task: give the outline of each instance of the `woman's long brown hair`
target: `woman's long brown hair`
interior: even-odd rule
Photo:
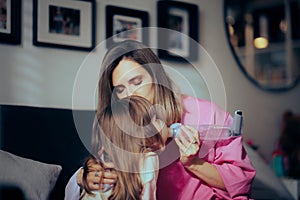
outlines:
[[[103,146],[104,150],[111,162],[113,162],[116,168],[117,180],[111,195],[109,199],[127,200],[132,199],[139,199],[143,188],[139,173],[140,171],[140,161],[145,157],[145,153],[150,152],[159,151],[164,145],[161,135],[152,123],[153,118],[163,118],[162,114],[155,110],[149,101],[139,96],[131,96],[120,100],[118,100],[97,113],[98,129],[95,129],[92,140],[95,153]]]

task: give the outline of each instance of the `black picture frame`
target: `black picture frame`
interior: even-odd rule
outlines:
[[[158,27],[164,29],[158,29],[158,56],[163,59],[172,60],[183,61],[185,60],[194,61],[198,59],[198,45],[199,35],[198,31],[199,27],[199,16],[198,5],[194,4],[176,1],[169,1],[163,0],[157,2],[157,23]],[[184,33],[189,37],[182,37]]]
[[[47,0],[33,0],[33,45],[37,46],[58,48],[87,51],[92,51],[95,46],[95,12],[96,6],[95,0],[59,0],[55,1]]]
[[[4,7],[0,7],[0,36],[0,43],[17,45],[21,43],[21,0],[7,0],[6,4],[4,4]]]
[[[149,36],[147,31],[142,28],[148,27],[149,23],[149,16],[148,12],[144,11],[127,8],[110,5],[106,6],[106,47],[109,48],[124,40],[129,40],[127,39],[135,40],[139,41],[148,46],[149,40]],[[129,28],[132,26],[134,28]]]
[[[299,28],[300,22],[300,8],[299,1],[291,1],[289,6],[291,14],[291,26],[292,36],[292,40],[299,40],[300,38],[300,26]]]

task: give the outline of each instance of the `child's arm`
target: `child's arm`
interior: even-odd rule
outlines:
[[[156,185],[158,174],[158,167],[159,169],[158,160],[158,156],[154,153],[152,152],[147,154],[145,160],[144,158],[144,162],[141,163],[141,171],[140,173],[141,179],[143,186],[143,191],[140,199],[145,200],[156,200]]]
[[[141,200],[156,200],[156,181],[157,180],[153,179],[149,182],[147,182],[144,186],[143,191],[141,195]]]

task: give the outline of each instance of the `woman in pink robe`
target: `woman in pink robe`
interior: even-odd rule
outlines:
[[[166,149],[159,157],[159,173],[157,183],[157,191],[156,195],[157,199],[180,199],[184,200],[189,199],[248,199],[250,195],[251,184],[254,178],[256,173],[242,144],[242,136],[236,137],[229,137],[225,139],[205,142],[200,136],[200,142],[192,144],[196,151],[191,153],[185,154],[185,148],[181,139],[170,139],[166,145]],[[183,132],[187,133],[185,125],[214,125],[231,127],[232,123],[232,117],[227,113],[214,104],[212,102],[178,94],[175,91],[172,82],[164,70],[158,58],[151,50],[140,43],[135,41],[124,41],[107,52],[102,65],[102,72],[99,81],[98,96],[98,109],[117,99],[124,98],[128,96],[135,95],[141,96],[147,99],[152,103],[162,105],[165,109],[167,115],[166,123],[169,127],[172,123],[179,122],[183,123]],[[78,170],[73,176],[66,187],[65,199],[70,200],[74,200],[79,198],[79,190],[82,178],[82,170]],[[117,181],[113,173],[104,173],[104,178],[88,176],[88,181],[92,191],[101,189],[101,183],[112,184]],[[206,147],[210,144],[210,148]]]

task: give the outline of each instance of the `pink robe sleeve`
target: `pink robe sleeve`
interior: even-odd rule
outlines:
[[[246,199],[250,196],[252,182],[256,174],[256,172],[242,144],[242,136],[237,137],[233,137],[227,140],[220,141],[216,142],[214,151],[210,151],[209,155],[207,155],[207,161],[215,166],[220,174],[227,190],[228,194],[224,191],[216,188],[214,189],[219,195],[224,197],[228,195],[233,199]],[[231,127],[233,119],[229,113],[224,111],[220,107],[209,101],[186,96],[183,99],[183,104],[185,109],[183,121],[187,124],[191,123],[204,124],[211,124]]]
[[[217,169],[220,174],[225,185],[227,191],[232,199],[236,198],[240,199],[244,196],[246,200],[249,196],[251,191],[251,184],[255,176],[256,172],[242,144],[242,137],[240,136],[232,139],[229,143],[224,145],[222,142],[216,144],[215,160],[213,164]]]

